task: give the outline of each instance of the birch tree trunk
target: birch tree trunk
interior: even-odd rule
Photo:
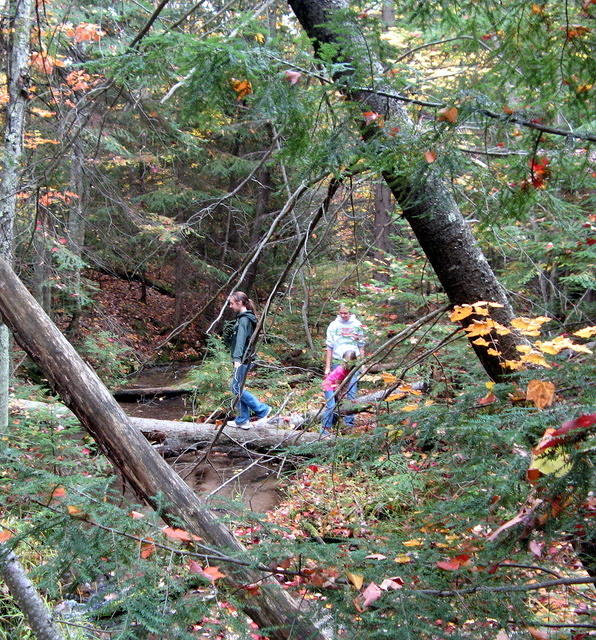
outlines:
[[[199,536],[227,556],[245,560],[246,550],[220,520],[152,448],[138,429],[134,427],[94,372],[82,359],[42,310],[4,259],[0,258],[0,312],[20,345],[38,365],[54,389],[96,441],[102,451],[122,473],[140,498],[149,504],[163,509],[163,518],[170,523],[183,522],[187,530]],[[268,636],[274,640],[323,640],[332,637],[313,610],[307,611],[286,592],[275,579],[246,566],[231,563],[225,565],[226,581],[242,600],[244,612],[259,625],[268,629]],[[253,594],[243,587],[259,584],[259,593]],[[166,505],[156,498],[159,493],[164,496]]]
[[[504,290],[498,281],[454,199],[447,182],[432,163],[425,172],[401,171],[395,167],[384,170],[382,174],[408,221],[450,301],[454,304],[472,303],[481,300],[499,303],[504,306],[492,312],[492,317],[506,326],[514,315]],[[403,135],[416,139],[416,128],[400,100],[379,93],[390,94],[395,92],[380,80],[374,89],[349,88],[359,63],[364,60],[378,81],[382,76],[382,69],[356,25],[349,20],[347,0],[289,0],[289,4],[308,35],[313,41],[316,53],[323,45],[331,45],[337,49],[336,60],[346,66],[338,79],[340,90],[365,111],[370,110],[383,116],[386,123],[399,128]],[[492,336],[501,356],[490,355],[486,348],[471,344],[490,378],[499,379],[507,372],[502,365],[504,359],[517,359],[516,346],[524,342],[523,338],[513,332],[505,336],[497,335]],[[381,127],[362,126],[363,139],[376,143],[377,148],[394,144]],[[341,34],[330,26],[341,22]]]
[[[10,21],[7,71],[9,100],[6,110],[6,126],[4,135],[3,174],[0,195],[0,257],[10,262],[12,258],[13,246],[13,229],[23,149],[23,140],[25,124],[26,106],[29,99],[28,88],[29,82],[28,73],[32,0],[17,0],[14,4],[14,15]],[[10,373],[10,336],[7,327],[0,323],[0,429],[4,429],[8,423],[8,392]],[[13,3],[3,3],[2,8],[12,10]]]
[[[8,587],[10,593],[16,603],[25,616],[37,640],[64,640],[63,636],[53,623],[50,612],[26,574],[17,557],[3,542],[0,546],[0,574]]]

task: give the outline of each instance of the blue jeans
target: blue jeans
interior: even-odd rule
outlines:
[[[335,410],[336,405],[335,392],[333,391],[324,391],[326,404],[322,419],[322,427],[324,431],[330,431],[339,418],[339,414]],[[355,372],[350,381],[348,389],[344,396],[350,400],[354,400],[356,396],[358,387],[358,372]],[[344,424],[349,427],[354,427],[354,415],[344,415]]]
[[[231,390],[235,397],[234,399],[238,412],[236,419],[236,424],[243,424],[249,421],[251,413],[260,418],[265,416],[269,407],[267,404],[260,402],[254,395],[242,388],[250,365],[242,364],[237,368],[235,368],[230,386]]]

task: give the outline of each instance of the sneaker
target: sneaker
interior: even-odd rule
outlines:
[[[271,413],[272,411],[272,407],[268,406],[264,415],[262,416],[253,423],[254,426],[264,426],[267,422],[268,417]]]
[[[231,427],[239,428],[242,429],[247,430],[251,428],[251,426],[249,422],[247,422],[240,424],[235,421],[236,420],[230,420],[232,421],[227,421],[226,426]]]

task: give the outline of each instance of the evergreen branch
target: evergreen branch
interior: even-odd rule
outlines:
[[[569,623],[548,623],[541,621],[537,621],[534,623],[530,623],[527,621],[523,621],[507,620],[508,624],[522,624],[526,626],[534,624],[538,626],[549,628],[575,628],[596,629],[596,625],[587,623],[577,623],[573,624]]]
[[[506,123],[514,123],[524,127],[551,134],[594,142],[596,142],[596,134],[588,133],[577,133],[572,131],[559,129],[547,126],[535,121],[528,120],[524,118],[510,114],[501,115],[486,109],[480,109],[479,113],[496,120]]]
[[[545,133],[589,141],[596,142],[596,135],[589,133],[579,133],[547,126],[521,117],[509,114],[502,115],[486,109],[479,109],[479,113],[488,117],[507,123],[511,122],[528,128],[537,130]],[[363,87],[353,87],[352,90],[363,93],[367,93],[397,100],[397,101],[440,109],[449,106],[444,102],[433,102],[415,99],[396,93],[382,90]],[[304,68],[279,58],[270,54],[267,54],[270,58],[282,63],[307,75],[315,78],[326,84],[334,84],[332,80],[320,74],[312,72]]]
[[[497,586],[493,587],[482,585],[462,589],[446,590],[436,589],[402,590],[402,593],[413,595],[421,594],[442,597],[446,597],[471,594],[483,592],[523,592],[542,589],[561,585],[592,584],[596,583],[596,578],[591,577],[589,578],[564,578],[538,583],[519,585]]]
[[[194,541],[193,544],[206,549],[210,553],[201,553],[180,549],[164,544],[158,542],[152,539],[134,535],[115,528],[104,525],[85,517],[65,513],[49,505],[47,505],[31,497],[30,501],[58,514],[64,517],[68,517],[73,520],[85,523],[102,530],[143,544],[152,545],[157,548],[167,551],[177,556],[190,557],[220,562],[224,562],[241,566],[250,567],[257,570],[271,574],[281,574],[291,576],[307,576],[302,571],[293,571],[276,567],[273,569],[269,566],[261,564],[255,565],[252,563],[221,554],[216,550]]]

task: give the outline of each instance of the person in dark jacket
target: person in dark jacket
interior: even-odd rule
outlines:
[[[227,422],[227,426],[236,427],[246,429],[264,424],[272,409],[269,405],[261,402],[253,395],[243,388],[245,379],[250,366],[245,360],[246,353],[250,342],[251,337],[257,322],[254,303],[250,300],[246,294],[240,291],[234,291],[229,298],[229,306],[231,310],[237,313],[230,346],[234,370],[231,386],[231,390],[236,399],[237,415],[235,419]],[[254,424],[249,422],[251,414],[255,415],[258,419]]]

